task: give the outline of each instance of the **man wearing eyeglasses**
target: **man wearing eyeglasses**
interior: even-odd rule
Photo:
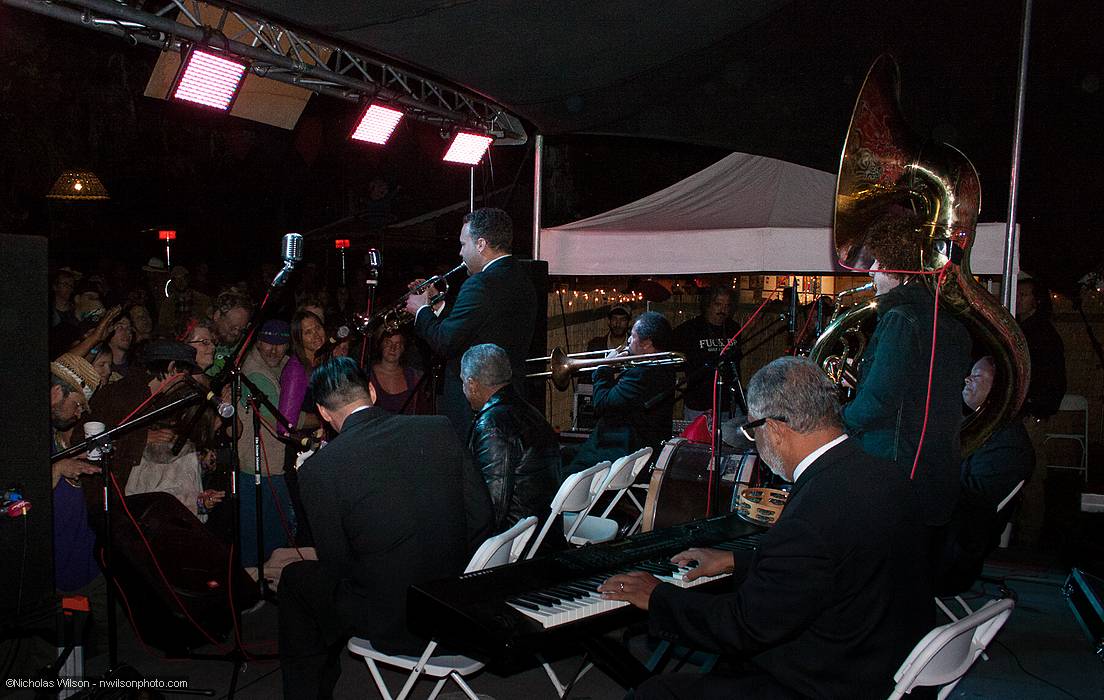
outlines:
[[[863,453],[857,442],[844,433],[835,388],[812,361],[785,356],[768,364],[751,379],[747,394],[750,421],[743,428],[754,439],[762,460],[793,485],[785,510],[747,563],[728,551],[694,548],[673,556],[672,563],[694,567],[687,580],[741,570],[733,591],[718,595],[676,587],[642,572],[614,575],[598,588],[606,598],[626,601],[648,611],[651,634],[694,648],[735,656],[734,673],[661,675],[637,687],[634,698],[708,698],[885,697],[891,690],[894,671],[933,623],[926,540],[914,497],[904,476],[887,462]]]

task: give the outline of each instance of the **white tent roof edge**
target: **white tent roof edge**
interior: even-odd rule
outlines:
[[[831,228],[751,228],[696,230],[571,230],[558,227],[541,229],[540,258],[549,262],[549,274],[572,276],[657,275],[781,272],[813,274],[848,274],[839,264],[833,250]],[[971,249],[971,269],[974,274],[1002,275],[1007,224],[998,222],[978,224],[975,241]],[[1014,254],[1014,270],[1019,271],[1019,251],[1017,245]]]

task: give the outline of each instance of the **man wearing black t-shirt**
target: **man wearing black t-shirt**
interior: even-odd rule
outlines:
[[[734,290],[724,287],[714,287],[709,290],[702,314],[683,323],[674,330],[673,349],[686,354],[688,359],[685,365],[687,384],[683,398],[685,420],[692,420],[702,413],[712,408],[716,360],[727,343],[735,334],[738,327],[731,317],[735,305]],[[732,359],[738,376],[740,356],[738,347]],[[730,409],[729,391],[722,399],[722,411]],[[736,375],[725,379],[730,383],[736,380]]]

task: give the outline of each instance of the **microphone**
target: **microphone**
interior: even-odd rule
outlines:
[[[366,280],[366,284],[373,287],[377,285],[380,272],[380,268],[382,264],[380,250],[371,247],[367,252],[365,260],[368,266],[368,272]]]
[[[284,267],[276,276],[273,281],[271,286],[276,287],[280,287],[285,284],[296,263],[300,262],[302,258],[303,235],[296,233],[288,233],[283,236],[281,244],[281,256],[284,262]]]
[[[215,408],[218,415],[225,419],[234,416],[236,411],[233,405],[222,400],[221,396],[213,391],[205,387],[189,375],[183,375],[186,382],[210,405]]]

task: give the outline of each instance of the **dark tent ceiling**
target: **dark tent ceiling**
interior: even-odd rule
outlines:
[[[697,142],[776,156],[833,170],[853,100],[867,67],[878,54],[887,50],[899,57],[905,81],[904,96],[910,119],[923,129],[956,144],[975,159],[1006,158],[1011,148],[1021,15],[1020,4],[1009,0],[957,2],[741,0],[513,2],[501,0],[418,0],[362,2],[358,0],[248,0],[238,3],[369,51],[380,53],[475,89],[516,112],[543,133],[616,133]],[[1078,81],[1082,76],[1066,74],[1065,81]]]
[[[903,109],[918,135],[953,144],[969,156],[981,174],[984,195],[982,220],[1000,220],[1007,215],[1023,6],[1013,0],[932,1],[898,0],[734,0],[509,2],[504,0],[314,0],[245,0],[239,3],[365,50],[385,55],[478,91],[515,112],[537,132],[553,135],[575,133],[620,134],[698,143],[775,157],[835,172],[854,99],[872,59],[884,52],[892,53],[901,65]],[[1104,109],[1101,81],[1104,47],[1097,34],[1104,23],[1104,4],[1098,0],[1073,0],[1061,3],[1034,3],[1018,217],[1027,227],[1095,241],[1102,217],[1094,203],[1104,200],[1104,141],[1098,136]],[[1058,268],[1062,261],[1027,237],[1024,244]]]

